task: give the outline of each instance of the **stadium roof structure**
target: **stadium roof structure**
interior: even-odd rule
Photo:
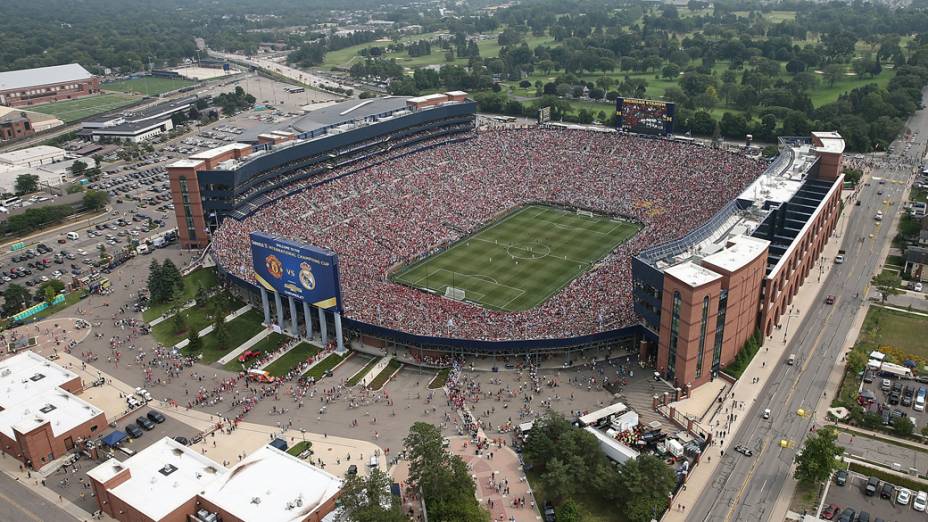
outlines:
[[[387,97],[373,98],[365,100],[350,100],[320,108],[312,111],[294,121],[291,127],[300,132],[308,132],[327,127],[342,125],[354,121],[366,119],[399,111],[407,110],[406,101],[410,97],[388,96]]]
[[[163,120],[178,112],[186,110],[196,103],[200,97],[193,95],[182,98],[161,103],[139,109],[133,109],[113,112],[89,118],[82,121],[82,128],[95,128],[106,127],[136,123],[159,119]]]
[[[77,63],[5,72],[0,72],[0,91],[17,90],[37,86],[55,84],[92,79],[93,75]]]
[[[764,247],[769,248],[767,274],[778,269],[778,263],[793,246],[793,240],[818,212],[829,191],[833,189],[833,182],[817,179],[814,173],[820,150],[807,138],[782,138],[780,156],[733,201],[721,209],[715,216],[683,238],[650,248],[639,253],[638,259],[665,272],[678,264],[705,259],[720,268],[742,264],[756,257]],[[786,228],[778,228],[771,233],[770,222],[777,210],[786,214]],[[843,139],[836,133],[822,133],[825,140],[835,141],[829,148],[843,147]],[[756,243],[743,238],[753,238]],[[733,248],[733,252],[721,253]]]

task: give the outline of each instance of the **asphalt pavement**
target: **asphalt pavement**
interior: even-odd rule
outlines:
[[[783,357],[795,352],[798,359],[794,366],[786,365],[782,360],[746,414],[756,422],[744,423],[736,433],[725,438],[725,449],[744,444],[754,450],[754,457],[745,457],[733,451],[726,452],[710,489],[692,509],[688,518],[692,520],[721,521],[739,520],[752,521],[769,519],[782,489],[791,473],[795,454],[812,428],[814,415],[798,416],[798,409],[812,411],[819,405],[835,362],[846,348],[844,342],[872,276],[878,272],[883,262],[882,251],[896,233],[892,221],[900,211],[906,184],[891,181],[908,181],[912,169],[876,168],[873,175],[887,179],[887,185],[871,184],[862,188],[859,197],[861,205],[846,209],[842,219],[849,219],[844,236],[831,239],[842,242],[847,261],[833,267],[825,277],[820,296],[831,294],[839,297],[833,306],[818,304],[805,316]],[[910,129],[920,130],[910,151],[897,150],[913,159],[920,158],[928,131],[928,113],[921,109],[909,122]],[[873,217],[878,209],[884,212],[883,226],[875,226]],[[763,409],[772,408],[771,421],[761,421]],[[878,185],[884,189],[884,196],[877,196]],[[904,149],[901,140],[896,147]]]
[[[23,485],[4,474],[0,473],[0,520],[4,521],[31,522],[74,522],[75,518],[52,503],[33,492]]]

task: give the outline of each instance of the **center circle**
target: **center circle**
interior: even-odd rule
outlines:
[[[544,244],[534,243],[515,243],[507,247],[507,254],[516,259],[524,259],[529,260],[540,259],[549,255],[551,250],[550,247]]]

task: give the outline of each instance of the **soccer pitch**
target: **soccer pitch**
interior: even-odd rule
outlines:
[[[27,108],[29,110],[54,115],[66,123],[70,123],[81,119],[128,105],[141,98],[121,93],[110,93],[54,102]]]
[[[538,306],[621,244],[636,234],[641,227],[637,223],[600,216],[581,215],[574,211],[532,204],[517,210],[473,235],[458,241],[447,249],[402,269],[392,277],[395,282],[445,295],[449,287],[464,291],[464,299],[495,310],[520,311]]]

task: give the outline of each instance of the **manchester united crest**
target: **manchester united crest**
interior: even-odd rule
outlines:
[[[268,255],[265,259],[265,266],[269,274],[276,279],[281,279],[283,272],[283,266],[280,260],[276,256],[272,255]]]
[[[303,262],[300,266],[299,278],[301,283],[306,289],[311,291],[315,288],[316,284],[315,278],[311,270],[311,267],[309,263]]]

